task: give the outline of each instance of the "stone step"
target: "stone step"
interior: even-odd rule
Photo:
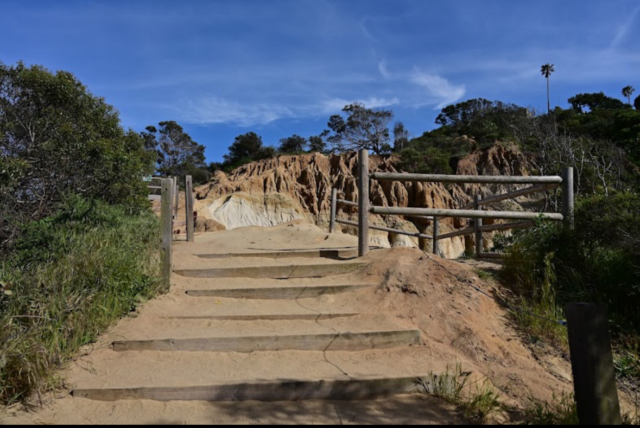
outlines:
[[[304,264],[290,265],[245,266],[239,267],[221,267],[182,269],[175,269],[174,273],[180,276],[198,278],[232,278],[236,277],[253,278],[271,278],[278,279],[319,277],[344,274],[358,271],[368,266],[368,263],[356,262],[347,262],[343,263]]]
[[[190,289],[186,290],[186,294],[192,297],[215,297],[226,298],[249,299],[263,299],[267,300],[272,299],[300,299],[313,298],[329,294],[336,294],[354,291],[369,287],[375,287],[375,284],[361,284],[357,285],[336,285],[314,286],[294,286],[262,287],[247,287]]]
[[[313,400],[357,400],[370,399],[419,392],[418,387],[423,376],[409,376],[411,377],[337,380],[289,380],[200,386],[166,387],[110,388],[103,388],[75,389],[72,393],[74,397],[103,401],[132,400],[176,401],[264,401],[262,402]]]
[[[117,352],[128,351],[153,351],[228,352],[249,353],[261,351],[278,351],[289,350],[312,351],[354,351],[403,347],[420,344],[420,330],[388,330],[386,331],[373,331],[330,333],[293,334],[282,334],[251,336],[171,339],[135,340],[116,341],[112,343],[112,349]]]
[[[299,250],[287,250],[265,251],[261,251],[237,253],[224,253],[196,254],[199,258],[208,259],[243,258],[270,258],[274,259],[295,258],[326,258],[338,260],[343,259],[353,258],[358,256],[358,252],[357,248],[351,248],[347,249],[321,249]]]

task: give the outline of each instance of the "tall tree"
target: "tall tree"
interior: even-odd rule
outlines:
[[[358,150],[365,149],[370,150],[377,154],[385,153],[391,151],[389,124],[393,118],[393,112],[389,110],[376,110],[368,109],[362,104],[358,103],[354,103],[344,107],[343,112],[347,114],[346,122],[342,116],[338,115],[331,116],[328,123],[328,127],[335,133],[327,139],[332,144],[334,149],[340,151]]]
[[[635,88],[632,86],[627,86],[623,88],[622,91],[623,96],[627,98],[628,100],[629,105],[631,105],[631,97],[634,92],[635,92]]]
[[[309,137],[309,152],[317,152],[321,153],[325,152],[326,148],[326,143],[324,139],[328,135],[330,131],[326,130],[319,135]]]
[[[206,166],[205,163],[204,146],[199,144],[192,139],[190,135],[185,132],[181,126],[174,121],[163,121],[158,124],[159,128],[152,126],[148,126],[145,132],[140,133],[144,139],[146,149],[155,152],[156,156],[156,169],[159,174],[169,176],[177,176],[182,178],[187,175],[194,175],[194,181],[200,182],[203,180],[195,180],[195,176],[202,177],[204,181],[208,180],[206,174],[200,174],[198,170],[205,170]]]
[[[401,151],[407,144],[409,140],[409,133],[402,122],[396,122],[393,129],[394,141],[394,151]]]
[[[254,161],[271,157],[274,155],[275,151],[273,147],[267,147],[263,145],[262,138],[253,132],[248,132],[248,133],[240,135],[235,138],[234,143],[229,148],[229,153],[224,155],[225,163],[225,167],[232,168],[239,166],[242,164]]]
[[[550,64],[548,63],[541,66],[541,74],[546,78],[547,82],[547,95],[548,113],[550,113],[550,96],[549,79],[551,74],[555,71],[554,66],[554,64]]]
[[[295,134],[286,138],[280,139],[280,145],[278,149],[279,153],[294,154],[298,154],[304,152],[305,148],[308,143],[306,139]]]
[[[122,129],[117,111],[102,98],[95,96],[71,73],[62,71],[53,73],[41,66],[26,66],[22,63],[12,66],[0,64],[0,250],[11,241],[17,232],[25,223],[51,215],[69,195],[78,195],[86,199],[100,199],[110,203],[124,204],[134,207],[148,207],[146,186],[142,178],[153,171],[153,157],[145,150],[139,133]]]

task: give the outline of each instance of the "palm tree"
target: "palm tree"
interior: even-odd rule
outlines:
[[[541,73],[547,80],[547,95],[548,113],[550,113],[550,106],[549,85],[549,78],[551,74],[555,71],[554,68],[554,64],[552,64],[546,63],[548,64],[544,64],[541,68]]]
[[[631,105],[631,97],[634,92],[635,92],[635,88],[631,86],[627,86],[622,89],[622,93],[624,97],[627,97],[629,105],[630,103]]]

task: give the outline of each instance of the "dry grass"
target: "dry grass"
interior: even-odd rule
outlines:
[[[487,379],[470,383],[470,373],[463,371],[459,364],[452,370],[448,367],[445,373],[439,375],[431,373],[425,378],[419,380],[419,387],[423,393],[441,398],[463,410],[466,417],[475,421],[483,423],[503,414],[507,411],[507,407],[501,402],[499,393],[495,390]]]

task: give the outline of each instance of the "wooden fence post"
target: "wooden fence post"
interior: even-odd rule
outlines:
[[[171,177],[173,182],[173,190],[174,202],[174,206],[173,210],[174,220],[177,221],[178,214],[179,208],[179,192],[178,181],[177,177],[173,176],[175,177]]]
[[[478,258],[482,256],[483,250],[483,241],[481,228],[483,224],[483,219],[479,218],[474,219],[475,238],[476,256]],[[474,197],[474,210],[480,210],[480,201],[482,197],[477,193]]]
[[[192,180],[192,176],[188,175],[186,176],[185,197],[186,222],[187,242],[194,242],[194,204],[193,197]]]
[[[369,206],[369,191],[368,150],[364,149],[358,152],[358,190],[359,194],[358,217],[358,251],[359,257],[367,255],[369,249],[368,228]]]
[[[337,190],[336,188],[332,188],[331,197],[330,218],[330,233],[334,233],[335,229],[335,225],[337,206]]]
[[[172,200],[174,185],[173,179],[168,178],[161,181],[161,226],[162,233],[161,274],[162,283],[167,291],[170,287],[170,283],[172,264],[173,217],[172,212]]]
[[[574,176],[572,167],[565,167],[562,172],[562,199],[563,197],[562,213],[564,217],[564,224],[570,228],[574,228],[574,206],[575,202],[574,197]]]
[[[604,306],[585,303],[573,303],[567,305],[565,309],[568,323],[569,342],[574,383],[575,398],[577,405],[578,416],[581,425],[621,425],[621,418],[611,346],[609,337],[607,312]]]
[[[435,255],[439,255],[439,246],[438,242],[439,228],[439,218],[434,216],[433,225],[433,254]]]

